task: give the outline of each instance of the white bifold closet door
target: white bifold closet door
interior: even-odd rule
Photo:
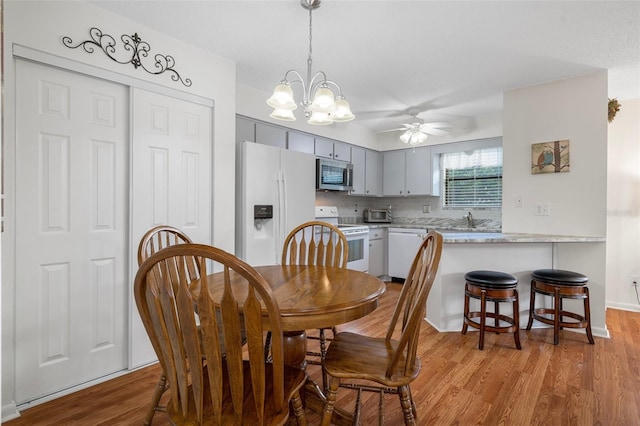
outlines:
[[[211,170],[212,119],[213,111],[210,107],[134,88],[132,92],[132,204],[131,208],[132,226],[132,240],[137,249],[137,244],[146,231],[153,226],[164,224],[180,228],[196,243],[211,244],[212,183]],[[131,324],[131,366],[136,367],[156,360],[157,358],[144,329],[133,300],[132,299]],[[137,271],[137,252],[131,252],[132,275]]]
[[[129,132],[128,87],[23,60],[17,60],[16,223],[15,350],[16,403],[20,404],[126,368],[129,285],[128,268],[129,238],[127,230],[128,200],[128,138]]]
[[[212,107],[146,91],[29,61],[17,60],[16,222],[15,357],[16,401],[18,405],[130,368],[153,362],[156,358],[140,320],[132,293],[133,278],[137,270],[137,249],[139,240],[148,229],[158,224],[169,224],[182,229],[197,243],[211,243],[212,133]]]

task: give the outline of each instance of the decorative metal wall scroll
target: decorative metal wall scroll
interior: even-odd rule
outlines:
[[[154,57],[155,62],[152,68],[151,64],[145,65],[142,60],[148,57],[151,48],[149,44],[143,40],[135,33],[131,36],[125,34],[120,37],[123,44],[124,54],[116,55],[116,41],[112,36],[105,34],[98,28],[92,27],[89,31],[91,38],[75,45],[70,37],[66,36],[62,37],[62,42],[66,47],[74,49],[81,47],[88,53],[94,53],[94,46],[98,47],[110,58],[114,61],[121,64],[126,64],[131,63],[135,69],[141,68],[151,74],[157,75],[165,72],[170,73],[172,81],[179,81],[185,86],[190,87],[193,83],[189,78],[183,79],[176,70],[172,69],[175,65],[175,61],[173,57],[169,55],[156,54]]]

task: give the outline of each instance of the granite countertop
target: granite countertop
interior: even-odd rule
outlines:
[[[405,218],[394,218],[392,223],[363,223],[373,229],[378,228],[394,228],[436,230],[442,234],[444,243],[552,243],[593,242],[606,242],[605,237],[535,234],[523,233],[501,233],[501,221],[486,219],[474,219],[474,227],[469,227],[465,220],[442,218],[423,219]]]
[[[576,236],[535,234],[519,233],[485,232],[469,232],[471,233],[441,231],[444,243],[557,243],[588,242],[605,242],[605,237]]]

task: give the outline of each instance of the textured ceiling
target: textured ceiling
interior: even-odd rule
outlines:
[[[313,71],[321,70],[341,85],[359,124],[377,131],[393,128],[409,119],[408,111],[415,109],[425,121],[457,121],[501,110],[503,91],[586,74],[602,69],[609,69],[609,96],[620,100],[640,98],[640,1],[467,1],[374,1],[325,0],[313,14]],[[238,82],[270,93],[289,68],[305,73],[308,45],[308,13],[297,0],[277,1],[112,0],[89,2],[98,6],[236,62]]]

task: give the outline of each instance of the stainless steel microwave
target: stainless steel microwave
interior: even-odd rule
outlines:
[[[351,163],[341,161],[322,158],[316,158],[316,189],[323,190],[345,191],[349,191],[353,189],[353,167]]]

